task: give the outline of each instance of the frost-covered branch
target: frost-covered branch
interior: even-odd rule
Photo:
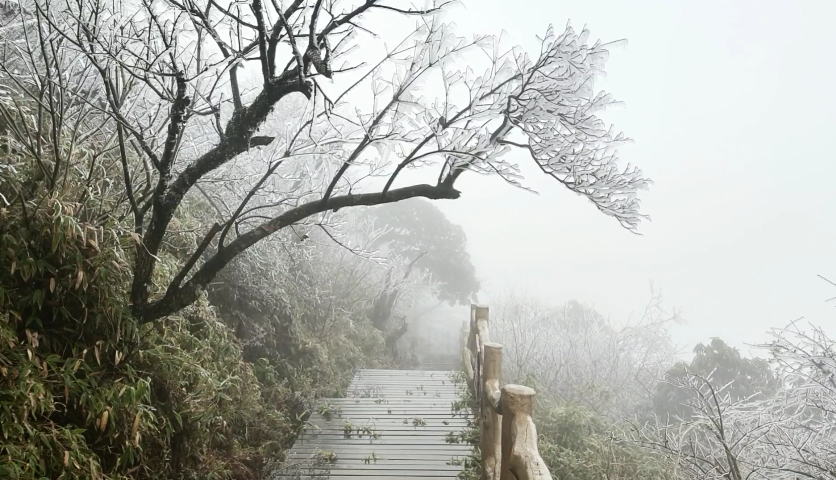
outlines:
[[[91,218],[132,218],[135,244],[131,301],[134,314],[145,322],[161,318],[192,302],[221,269],[257,242],[292,224],[318,222],[331,211],[361,205],[384,204],[418,196],[434,199],[457,199],[456,181],[465,173],[498,175],[513,185],[527,188],[510,153],[521,148],[547,173],[634,232],[642,218],[636,193],[650,183],[636,169],[620,167],[615,147],[627,140],[596,115],[615,100],[594,88],[594,79],[603,73],[608,44],[588,44],[589,31],[569,28],[559,36],[549,27],[540,52],[531,57],[519,48],[505,49],[496,37],[479,35],[465,40],[437,15],[449,2],[430,3],[420,10],[368,0],[354,6],[323,2],[260,0],[244,4],[213,0],[67,1],[26,0],[20,16],[24,41],[10,42],[2,67],[3,83],[33,102],[30,106],[14,105],[0,91],[0,105],[15,147],[31,156],[50,190],[59,187],[60,172],[93,172],[116,161],[119,183],[101,182],[108,189],[122,189],[117,199]],[[215,212],[211,222],[202,226],[204,240],[186,255],[188,265],[166,289],[154,290],[151,282],[177,210],[197,198],[207,199]],[[392,43],[378,38],[375,26],[396,16],[415,20],[415,29]],[[403,172],[416,169],[429,171],[430,183],[407,184]],[[35,104],[48,121],[31,122],[28,115]],[[376,45],[395,45],[367,63],[359,55],[378,55]],[[68,72],[83,80],[69,83]],[[83,161],[75,152],[91,152]]]
[[[833,379],[836,363],[836,344],[820,329],[802,330],[795,321],[788,328],[773,330],[773,341],[761,347],[769,350],[782,383],[780,390],[772,397],[756,401],[733,401],[725,391],[728,385],[719,388],[713,387],[709,379],[690,374],[673,382],[689,393],[688,406],[697,414],[685,422],[658,421],[654,424],[635,426],[633,440],[647,448],[663,454],[679,464],[685,479],[712,479],[735,478],[791,480],[802,478],[822,480],[836,478],[836,390]]]

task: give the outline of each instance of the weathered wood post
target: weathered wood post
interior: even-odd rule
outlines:
[[[537,443],[538,439],[535,426],[531,416],[536,393],[534,389],[520,385],[506,385],[501,391],[502,423],[502,442],[501,473],[500,480],[551,480],[551,476],[545,464],[540,456]]]
[[[489,311],[487,306],[471,304],[471,337],[473,346],[471,349],[475,357],[475,363],[474,372],[475,378],[474,385],[476,390],[474,398],[478,403],[482,396],[483,372],[483,344],[490,342],[488,325]]]
[[[460,340],[459,349],[462,354],[467,348],[467,338],[469,331],[469,321],[463,321],[460,331],[460,337],[459,342]]]
[[[473,360],[469,346],[469,340],[471,336],[471,328],[472,322],[468,321],[463,321],[460,337],[460,346],[462,358],[462,366],[464,370],[466,381],[471,394],[475,397],[476,393],[474,382]]]
[[[501,438],[502,420],[500,409],[500,385],[502,358],[502,345],[495,343],[483,343],[483,376],[482,395],[480,404],[481,432],[482,480],[499,480],[501,460]]]
[[[531,388],[519,385],[501,386],[502,345],[490,342],[487,306],[471,305],[471,316],[462,329],[462,359],[470,390],[480,409],[479,425],[481,433],[482,480],[551,480],[551,475],[539,454],[537,432],[531,416],[536,392]]]

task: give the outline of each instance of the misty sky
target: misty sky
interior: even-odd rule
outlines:
[[[612,51],[606,80],[599,84],[626,104],[606,115],[636,143],[621,149],[622,159],[640,166],[656,185],[642,195],[644,212],[653,218],[641,226],[641,237],[623,230],[616,221],[597,212],[591,204],[544,177],[520,154],[528,184],[540,192],[539,197],[503,184],[499,179],[464,175],[457,185],[464,193],[460,200],[439,203],[450,218],[465,228],[474,262],[488,292],[517,286],[559,302],[574,298],[594,303],[601,312],[620,319],[642,308],[649,298],[649,281],[662,289],[667,307],[680,306],[688,323],[676,330],[676,340],[689,346],[717,335],[748,351],[743,343],[765,340],[764,331],[802,316],[822,326],[833,322],[836,303],[825,303],[836,291],[816,275],[836,276],[836,260],[830,251],[836,239],[831,213],[836,207],[833,184],[836,173],[829,140],[836,128],[836,101],[830,93],[836,82],[836,68],[832,60],[836,34],[830,23],[836,12],[836,3],[824,1],[620,1],[472,0],[452,14],[462,34],[507,32],[510,41],[534,50],[549,21],[560,31],[569,19],[577,30],[588,24],[593,38],[608,41],[627,38],[628,46]]]

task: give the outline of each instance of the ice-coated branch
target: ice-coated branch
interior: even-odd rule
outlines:
[[[543,41],[542,51],[537,61],[532,61],[524,54],[517,54],[517,62],[523,71],[518,87],[509,95],[505,116],[524,136],[527,149],[541,170],[571,190],[587,198],[602,212],[617,219],[626,228],[635,231],[641,219],[647,216],[640,214],[637,193],[649,186],[650,180],[644,177],[641,170],[631,166],[620,167],[617,148],[629,141],[621,132],[617,132],[596,115],[617,102],[609,93],[594,91],[595,78],[603,74],[608,52],[605,45],[598,42],[592,45],[587,44],[590,33],[586,28],[578,34],[570,26],[558,36],[550,26]]]
[[[80,66],[99,75],[85,83],[99,97],[71,89],[66,82],[44,82],[49,97],[42,103],[49,128],[25,122],[13,126],[23,149],[32,152],[45,176],[56,181],[56,170],[71,168],[59,142],[76,134],[53,107],[68,101],[78,102],[91,112],[90,135],[75,143],[94,152],[90,165],[72,166],[77,171],[95,171],[100,156],[118,165],[121,192],[112,217],[133,219],[136,240],[130,300],[134,314],[145,321],[161,318],[190,303],[222,268],[247,249],[277,231],[298,223],[319,223],[329,212],[354,206],[387,203],[418,196],[436,199],[458,198],[456,183],[463,174],[498,175],[512,185],[527,188],[512,152],[523,149],[543,171],[634,232],[642,217],[636,192],[649,184],[638,169],[622,168],[615,148],[627,140],[597,117],[614,99],[593,89],[593,79],[603,71],[607,45],[587,43],[588,31],[547,32],[541,52],[531,58],[518,49],[505,49],[495,37],[462,38],[436,14],[452,2],[443,0],[418,8],[366,0],[342,11],[329,1],[265,0],[231,4],[217,0],[155,0],[99,2],[34,0],[45,30],[40,42],[61,38],[61,68]],[[156,292],[152,281],[172,220],[193,201],[210,201],[213,216],[204,224],[198,249],[186,253],[187,264],[170,284]],[[418,20],[414,30],[390,43],[378,62],[356,63],[356,50],[377,51],[377,25],[395,14]],[[408,184],[404,172],[413,169],[428,169],[435,184]],[[44,71],[37,57],[23,62],[34,71]],[[51,62],[45,76],[55,76],[59,63]],[[12,72],[11,80],[26,80]]]

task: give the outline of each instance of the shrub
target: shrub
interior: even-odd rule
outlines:
[[[156,324],[140,327],[129,314],[126,292],[130,278],[124,246],[133,239],[129,230],[114,220],[96,225],[79,220],[80,205],[61,200],[56,194],[40,204],[16,204],[0,210],[0,459],[0,478],[253,478],[261,472],[264,453],[275,453],[292,440],[296,425],[281,411],[293,396],[287,382],[274,375],[266,389],[256,377],[275,368],[266,361],[253,365],[243,360],[241,345],[205,299],[180,313]],[[166,253],[163,272],[176,270],[177,259]]]
[[[585,408],[573,405],[561,405],[540,408],[535,420],[540,438],[539,450],[553,477],[565,480],[632,479],[638,478],[648,480],[666,480],[675,478],[673,471],[661,459],[622,440],[617,428],[604,417],[596,414]]]

